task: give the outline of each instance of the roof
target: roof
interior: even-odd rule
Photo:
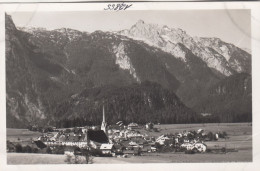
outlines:
[[[122,145],[118,144],[114,144],[114,147],[117,149],[121,149],[122,147]]]
[[[107,136],[103,130],[88,130],[87,135],[89,140],[100,143],[108,143],[109,141],[108,142],[108,138]]]
[[[80,137],[78,136],[68,136],[66,140],[68,142],[78,142]]]
[[[130,144],[128,145],[134,146],[132,145],[137,145],[137,143],[132,141],[128,143]]]
[[[199,130],[196,132],[201,132],[205,130],[201,129],[198,129]]]
[[[38,140],[39,141],[34,141],[34,142],[37,146],[38,147],[42,149],[43,148],[47,147],[42,141]]]
[[[138,127],[138,124],[136,123],[131,123],[127,126],[130,127]]]
[[[101,145],[100,149],[103,150],[107,150],[105,149],[110,150],[112,149],[114,145],[112,144],[101,144]]]
[[[65,135],[61,135],[58,139],[60,141],[65,141],[66,139]]]
[[[85,134],[82,134],[82,136],[80,136],[80,140],[78,141],[85,141],[85,136],[86,138]]]
[[[116,123],[117,125],[122,123],[122,121],[119,121]]]

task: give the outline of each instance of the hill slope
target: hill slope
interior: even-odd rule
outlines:
[[[149,121],[164,123],[190,123],[198,121],[197,114],[185,106],[174,93],[166,89],[164,89],[158,84],[149,82],[145,82],[140,84],[134,84],[122,87],[108,86],[91,89],[84,89],[81,93],[73,95],[70,99],[66,100],[57,107],[54,116],[61,119],[55,122],[58,127],[68,127],[77,125],[92,124],[99,124],[102,119],[102,106],[104,103],[107,121],[111,124],[121,120],[125,123],[136,122],[141,123],[145,123]]]
[[[198,105],[193,108],[200,113],[209,113],[217,117],[219,121],[224,122],[248,122],[252,121],[252,79],[250,75],[245,73],[239,73],[241,74],[236,74],[226,78],[222,80],[217,84],[212,87],[209,91],[208,96]]]

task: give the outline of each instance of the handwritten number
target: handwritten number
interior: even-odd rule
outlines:
[[[131,7],[133,4],[127,5],[129,4],[122,3],[120,4],[108,4],[106,9],[105,7],[104,10],[112,10],[116,11],[125,10]]]
[[[129,5],[126,5],[125,9],[123,10],[127,10],[126,9],[131,7],[133,4]]]
[[[108,4],[107,7],[109,8],[104,8],[104,10],[109,10],[111,5],[112,4]]]

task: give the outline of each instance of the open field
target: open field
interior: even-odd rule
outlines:
[[[66,164],[64,160],[65,160],[65,155],[46,154],[41,154],[27,153],[7,153],[7,164]]]
[[[130,156],[127,158],[103,157],[94,157],[93,164],[112,164],[135,163],[203,163],[214,162],[218,163],[225,162],[252,162],[252,153],[247,150],[241,150],[237,152],[232,152],[224,154],[196,154],[172,153],[147,153],[140,156]],[[63,161],[66,159],[65,155],[43,154],[22,153],[7,153],[7,163],[12,165],[21,164],[67,164]]]
[[[94,164],[99,164],[120,163],[201,163],[214,162],[218,163],[225,162],[251,162],[252,160],[252,153],[248,151],[244,150],[242,152],[242,150],[238,152],[232,152],[224,154],[211,154],[207,153],[203,154],[195,154],[173,153],[148,153],[141,156],[131,156],[128,158],[113,158],[97,157],[93,159]]]
[[[7,128],[7,140],[11,141],[12,142],[27,141],[31,141],[29,140],[34,139],[40,136],[41,134],[40,132],[36,132],[30,131],[27,129],[19,129]]]
[[[180,132],[184,131],[184,130],[188,131],[193,130],[197,131],[199,129],[203,129],[206,131],[216,132],[220,131],[221,132],[226,131],[229,136],[238,135],[252,135],[252,127],[251,123],[210,123],[208,124],[172,124],[154,125],[156,126],[154,127],[159,129],[159,132],[148,132],[144,130],[140,130],[140,132],[145,133],[149,134],[148,135],[157,137],[163,134],[173,133]]]
[[[157,137],[163,134],[179,132],[185,130],[197,130],[201,128],[207,131],[217,132],[218,131],[223,132],[223,131],[227,132],[229,138],[225,140],[226,139],[220,139],[217,141],[205,142],[209,148],[221,147],[232,148],[236,148],[239,152],[231,152],[224,154],[210,154],[212,153],[196,154],[172,153],[145,153],[141,156],[130,156],[127,158],[105,157],[95,157],[93,161],[95,163],[93,164],[106,163],[110,164],[115,163],[179,163],[216,162],[252,162],[252,128],[251,124],[247,123],[240,123],[230,124],[224,123],[226,124],[188,124],[156,125],[160,132],[150,132],[143,129],[139,129],[141,133],[145,133],[151,136]],[[64,164],[65,156],[63,155],[42,154],[38,154],[12,153],[8,153],[7,156],[8,164]],[[39,136],[40,133],[23,130],[7,129],[7,139],[14,139],[19,137],[21,140]]]

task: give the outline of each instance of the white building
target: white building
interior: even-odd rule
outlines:
[[[112,154],[112,153],[114,149],[114,145],[112,144],[101,144],[100,149],[102,152],[102,154]]]

